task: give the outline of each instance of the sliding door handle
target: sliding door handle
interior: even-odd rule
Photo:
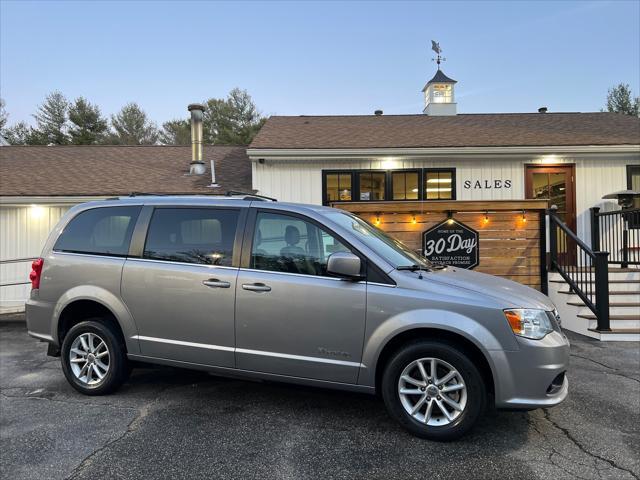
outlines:
[[[225,281],[221,281],[217,279],[207,279],[209,280],[204,280],[202,283],[206,286],[213,288],[230,288],[230,282]]]
[[[260,292],[266,292],[271,291],[271,287],[262,283],[254,283],[252,284],[242,284],[242,288],[245,290]]]

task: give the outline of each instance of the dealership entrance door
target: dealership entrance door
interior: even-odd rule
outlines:
[[[576,232],[575,182],[575,168],[573,165],[565,166],[547,166],[527,165],[526,170],[525,187],[526,199],[539,199],[548,200],[550,206],[555,205],[558,207],[557,214],[567,225],[574,232]]]
[[[525,193],[527,199],[547,200],[549,207],[557,205],[557,214],[567,225],[571,231],[576,232],[575,184],[575,169],[574,165],[550,166],[527,165],[525,177]],[[563,264],[576,265],[576,255],[573,248],[569,248],[562,241],[560,232],[558,232],[558,254]]]

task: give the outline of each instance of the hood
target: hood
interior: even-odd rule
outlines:
[[[463,269],[448,267],[448,268],[427,273],[423,273],[423,279],[429,281],[470,291],[483,296],[488,296],[504,305],[504,308],[530,308],[541,309],[549,311],[555,308],[552,302],[547,296],[536,290],[516,282],[495,276]]]

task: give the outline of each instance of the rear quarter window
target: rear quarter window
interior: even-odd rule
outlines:
[[[124,256],[128,254],[130,242],[134,227],[141,208],[140,206],[123,206],[119,207],[106,207],[96,208],[84,211],[75,216],[67,225],[59,237],[54,246],[55,251],[104,255]]]

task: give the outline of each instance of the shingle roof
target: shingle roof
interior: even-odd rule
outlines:
[[[206,173],[199,176],[187,176],[191,155],[191,146],[0,146],[0,196],[88,196],[125,195],[132,192],[186,194],[221,194],[229,190],[251,191],[251,165],[246,153],[246,147],[205,145],[204,150]],[[211,181],[210,160],[215,162],[216,182],[220,185],[217,189],[209,187]]]
[[[461,114],[453,116],[403,115],[333,116],[271,116],[250,145],[249,149],[312,149],[460,147],[545,146],[567,146],[640,144],[640,119],[632,116],[610,113],[543,113],[517,114]]]
[[[436,73],[432,79],[427,82],[427,85],[431,83],[438,82],[438,83],[442,82],[447,83],[456,83],[458,82],[454,80],[445,75],[442,71],[442,70],[438,69]]]

